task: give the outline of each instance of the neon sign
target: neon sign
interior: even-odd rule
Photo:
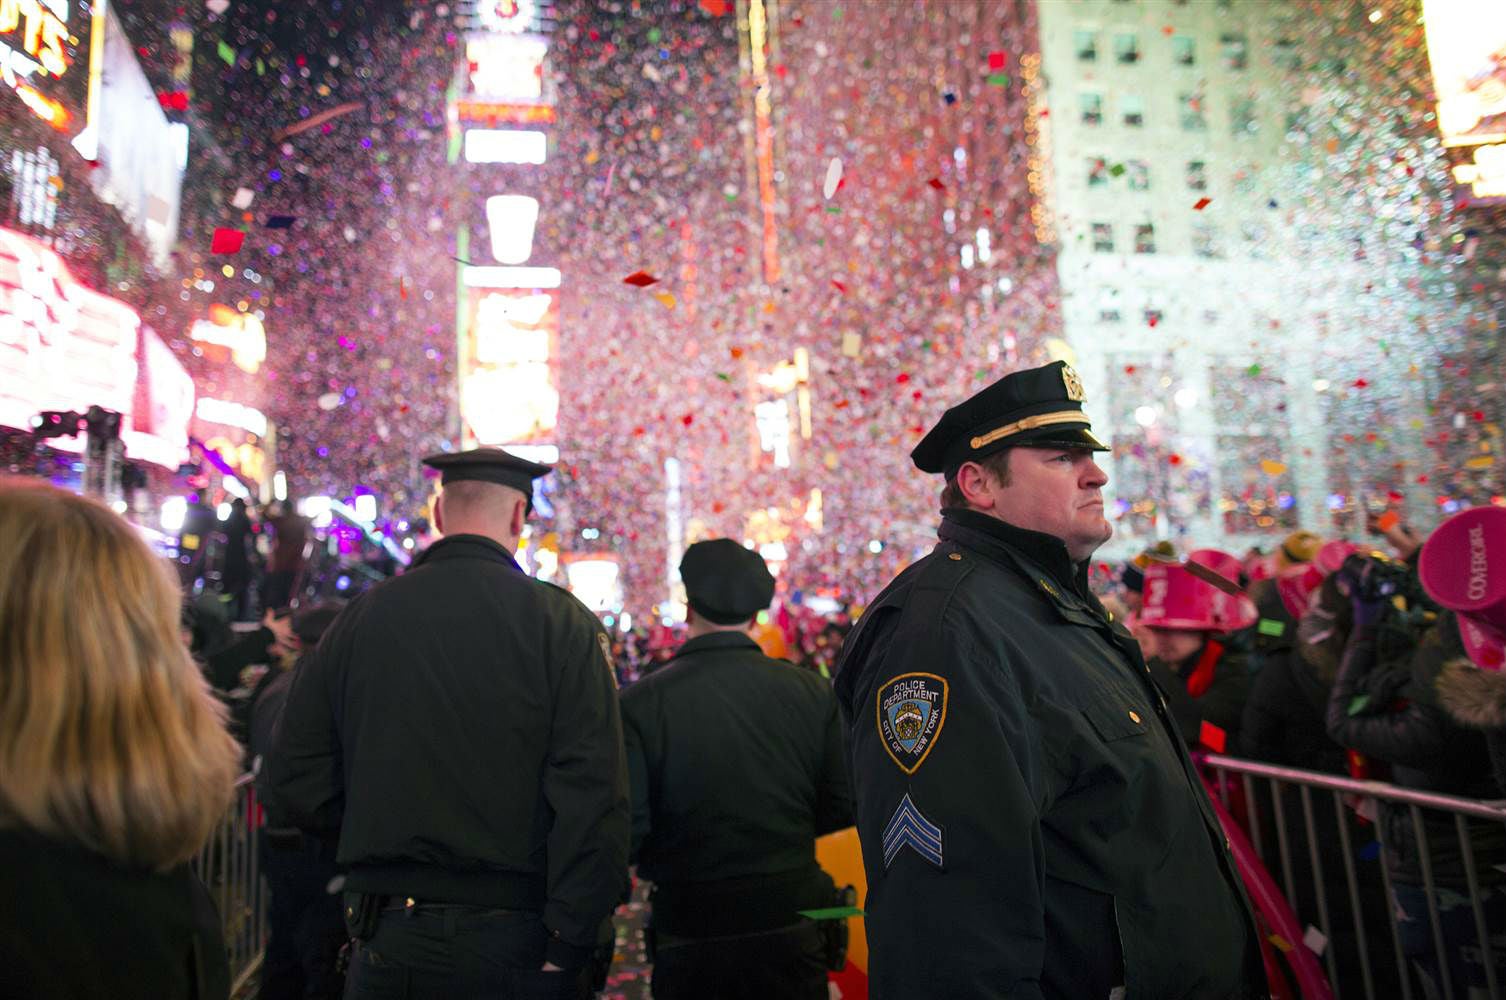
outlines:
[[[76,123],[77,111],[94,108],[100,52],[93,36],[84,42],[74,35],[98,36],[104,4],[74,4],[67,0],[0,0],[0,78],[30,111],[59,131],[71,131]],[[83,51],[88,51],[91,66],[86,86],[75,86],[74,81],[83,81],[85,75],[72,70]],[[82,15],[73,18],[75,5]]]

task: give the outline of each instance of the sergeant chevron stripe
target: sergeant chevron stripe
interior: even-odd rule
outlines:
[[[886,871],[901,849],[908,845],[924,859],[937,867],[943,867],[943,829],[924,817],[907,792],[883,833],[884,865]]]

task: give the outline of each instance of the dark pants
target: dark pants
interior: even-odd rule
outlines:
[[[345,1000],[401,1000],[442,997],[448,1000],[584,1000],[588,995],[585,969],[568,972],[542,972],[547,934],[538,913],[428,903],[410,909],[395,906],[384,911],[370,940],[355,943],[345,991]]]
[[[829,996],[823,935],[818,924],[808,921],[792,927],[743,935],[713,938],[660,937],[655,945],[652,988],[654,1000],[825,1000]]]
[[[261,591],[261,605],[264,610],[280,610],[290,605],[298,573],[294,571],[267,572],[263,579]]]
[[[321,858],[317,845],[306,839],[279,840],[276,846],[265,832],[260,839],[260,863],[270,891],[269,932],[260,981],[259,1000],[334,1000],[342,995],[343,980],[336,970],[338,955],[347,938],[339,897],[328,894],[328,883],[337,874],[333,862]]]
[[[1444,950],[1443,962],[1439,961],[1428,906],[1428,894],[1423,886],[1393,883],[1393,897],[1398,909],[1398,937],[1404,954],[1424,981],[1422,991],[1427,998],[1444,996],[1442,982],[1445,966],[1452,981],[1452,994],[1457,998],[1477,990],[1484,991],[1488,984],[1472,902],[1463,890],[1439,887],[1436,901]],[[1482,888],[1480,892],[1480,902],[1492,950],[1492,959],[1498,986],[1506,979],[1506,942],[1501,939],[1506,923],[1506,894],[1495,888]]]

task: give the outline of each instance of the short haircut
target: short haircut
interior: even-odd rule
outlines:
[[[1010,481],[1009,458],[1013,448],[1006,448],[980,459],[977,463],[1001,486],[1008,486]],[[967,508],[968,504],[955,475],[947,476],[940,500],[942,509],[959,508]]]
[[[0,825],[17,826],[91,850],[128,867],[163,870],[187,861],[198,851],[229,808],[242,757],[226,727],[224,707],[214,699],[179,634],[181,594],[168,564],[154,555],[133,527],[101,504],[38,481],[0,476]]]
[[[510,511],[512,503],[518,500],[526,502],[528,498],[518,490],[501,484],[479,480],[459,480],[445,484],[441,489],[447,511],[458,514],[504,517]]]

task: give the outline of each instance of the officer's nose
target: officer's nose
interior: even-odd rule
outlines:
[[[1090,458],[1087,463],[1082,482],[1083,488],[1092,489],[1102,488],[1108,481],[1108,475]]]

